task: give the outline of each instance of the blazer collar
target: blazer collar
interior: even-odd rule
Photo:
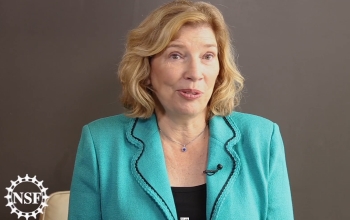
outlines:
[[[131,170],[134,176],[143,189],[150,195],[163,211],[167,219],[177,219],[175,205],[166,168],[163,149],[157,123],[156,116],[153,114],[149,119],[136,119],[131,121],[127,130],[127,139],[138,148],[137,152],[133,155]]]
[[[162,145],[156,118],[154,114],[149,119],[135,119],[130,121],[127,131],[127,139],[138,149],[132,160],[131,170],[137,181],[142,187],[156,202],[162,209],[168,219],[177,219],[175,206],[170,186],[170,182],[168,178]],[[219,163],[224,167],[213,176],[207,176],[207,216],[214,220],[216,214],[226,195],[228,186],[234,183],[234,181],[239,173],[240,167],[240,163],[239,158],[232,147],[240,140],[240,131],[230,117],[226,117],[214,116],[209,122],[210,135],[209,144],[209,152],[207,169],[211,170],[216,168]]]
[[[208,219],[215,219],[219,209],[224,200],[227,199],[227,194],[238,175],[240,170],[240,160],[234,149],[234,147],[240,139],[241,133],[230,116],[226,117],[214,116],[210,121],[209,125],[210,131],[209,149],[208,158],[208,164],[207,169],[212,170],[216,169],[218,164],[222,164],[222,169],[217,172],[213,175],[207,177],[207,206],[206,210]]]

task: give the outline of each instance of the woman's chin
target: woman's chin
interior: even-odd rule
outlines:
[[[199,107],[195,108],[197,107],[185,108],[182,107],[180,108],[176,111],[178,115],[182,116],[195,117],[199,115],[205,115],[206,113],[206,109],[199,110],[201,109]]]

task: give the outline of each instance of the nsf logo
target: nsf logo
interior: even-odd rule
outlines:
[[[38,181],[35,176],[32,178],[27,175],[21,179],[20,175],[16,181],[11,181],[11,186],[7,188],[8,194],[3,198],[6,198],[8,202],[6,206],[11,207],[11,214],[16,212],[18,218],[23,217],[27,220],[30,216],[36,219],[37,214],[42,212],[44,207],[48,206],[45,201],[49,198],[46,193],[47,188],[42,185],[43,181]],[[38,192],[15,192],[14,189],[19,185],[23,183],[30,183],[35,185],[39,190]],[[15,206],[24,205],[29,205],[29,204],[38,206],[34,211],[30,212],[25,211],[21,211]]]

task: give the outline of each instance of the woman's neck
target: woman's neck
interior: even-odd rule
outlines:
[[[161,113],[156,111],[157,120],[159,129],[161,129],[164,134],[168,136],[172,139],[182,143],[186,143],[191,140],[204,130],[207,124],[206,119],[206,114],[197,115],[192,117],[188,116],[173,116]]]

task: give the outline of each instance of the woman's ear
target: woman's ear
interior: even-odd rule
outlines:
[[[152,92],[154,92],[151,82],[151,79],[149,78],[145,80],[145,84],[147,89]]]

